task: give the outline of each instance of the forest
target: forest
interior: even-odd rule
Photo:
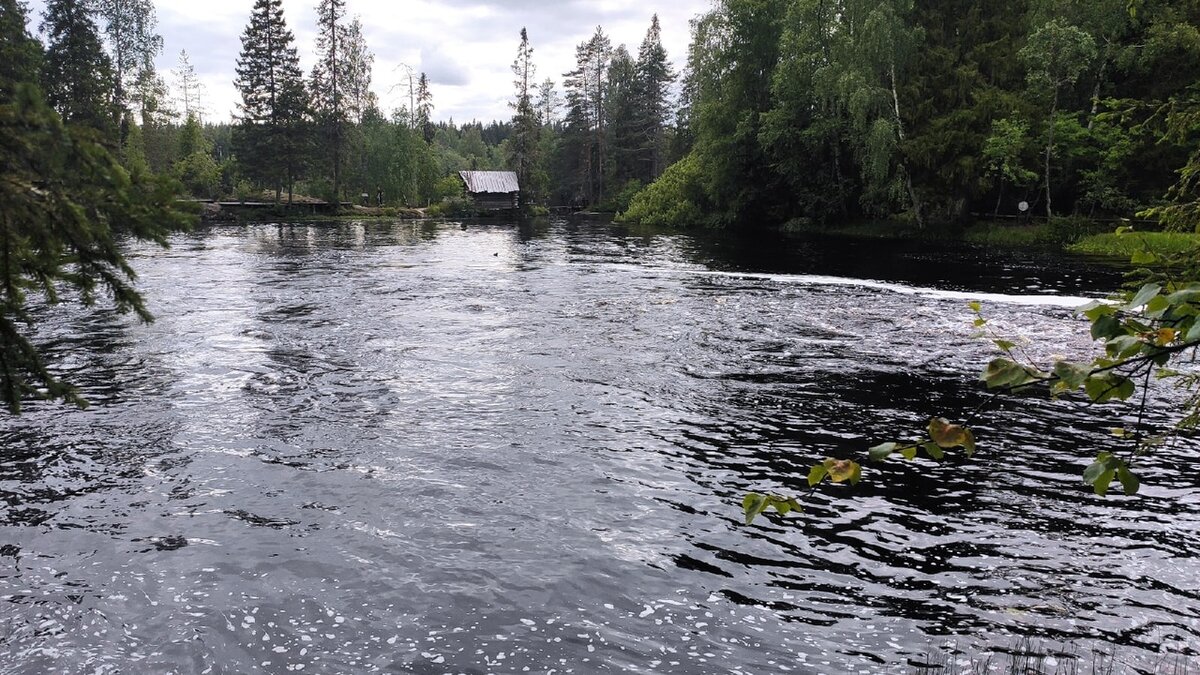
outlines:
[[[1194,160],[1196,129],[1193,111],[1200,54],[1200,4],[1190,1],[1132,0],[1004,0],[997,2],[882,0],[724,0],[692,24],[693,38],[675,132],[686,152],[653,187],[640,195],[627,216],[647,223],[728,225],[898,218],[914,224],[958,223],[986,215],[1015,215],[1021,201],[1042,216],[1126,217],[1162,215],[1165,202],[1190,194],[1189,171],[1179,172]]]

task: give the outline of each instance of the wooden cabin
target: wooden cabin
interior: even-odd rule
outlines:
[[[459,174],[465,185],[467,194],[473,201],[478,210],[485,211],[514,210],[519,208],[519,198],[520,188],[516,173],[508,171],[460,171]]]

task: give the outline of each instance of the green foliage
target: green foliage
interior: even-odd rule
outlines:
[[[238,59],[236,85],[242,98],[235,142],[236,152],[246,173],[258,182],[274,188],[276,202],[280,201],[284,187],[288,189],[290,199],[294,184],[302,172],[308,144],[309,125],[304,122],[308,111],[307,98],[293,36],[286,24],[280,0],[257,0],[252,11],[251,18],[242,36],[242,50]]]
[[[111,104],[114,88],[114,77],[111,60],[104,51],[91,6],[86,0],[48,0],[42,28],[48,39],[42,74],[42,81],[48,103],[59,112],[66,124],[85,125],[111,136],[115,130],[117,111]]]
[[[660,178],[640,191],[631,199],[628,209],[623,212],[620,219],[627,222],[634,222],[652,226],[690,227],[706,223],[705,211],[700,207],[703,202],[703,189],[700,184],[699,158],[693,154],[684,159],[668,168]]]
[[[169,231],[186,226],[189,220],[174,208],[176,193],[174,184],[122,166],[90,127],[66,125],[43,101],[39,90],[32,84],[16,83],[7,89],[13,93],[0,101],[0,252],[6,263],[0,283],[0,398],[12,412],[18,412],[26,399],[57,399],[80,405],[86,404],[74,387],[53,375],[38,349],[22,329],[35,321],[28,308],[35,294],[51,305],[64,300],[61,291],[69,287],[83,305],[91,306],[106,294],[119,311],[135,313],[145,321],[151,318],[132,282],[135,276],[117,244],[120,234],[165,244]]]

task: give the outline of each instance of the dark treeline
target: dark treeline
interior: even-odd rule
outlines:
[[[686,155],[636,200],[627,216],[647,222],[718,225],[902,217],[916,224],[959,222],[979,213],[1013,214],[1022,200],[1038,215],[1130,216],[1163,200],[1195,146],[1192,130],[1169,129],[1169,106],[1193,99],[1200,67],[1200,3],[1190,0],[922,0],[720,0],[712,11],[693,22],[693,41],[684,83],[678,136],[687,142]]]

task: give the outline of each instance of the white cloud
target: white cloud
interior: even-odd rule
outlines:
[[[575,47],[601,25],[616,45],[624,43],[635,53],[655,12],[660,16],[664,43],[678,71],[683,68],[689,36],[689,19],[711,7],[711,0],[561,0],[549,4],[543,0],[347,0],[348,14],[361,16],[368,45],[375,54],[374,90],[389,109],[408,102],[407,74],[402,64],[429,75],[437,119],[478,120],[504,119],[511,115],[507,103],[512,94],[510,65],[515,56],[521,28],[527,26],[540,80],[549,77],[561,85],[562,75],[573,68]],[[225,119],[233,113],[238,99],[232,82],[242,34],[253,3],[249,0],[158,0],[159,27],[166,45],[157,65],[164,74],[175,67],[180,50],[186,50],[207,91],[205,105],[211,119]],[[307,73],[314,60],[316,0],[282,0],[286,19],[295,36],[303,67]],[[39,24],[44,0],[30,2],[34,28]]]

